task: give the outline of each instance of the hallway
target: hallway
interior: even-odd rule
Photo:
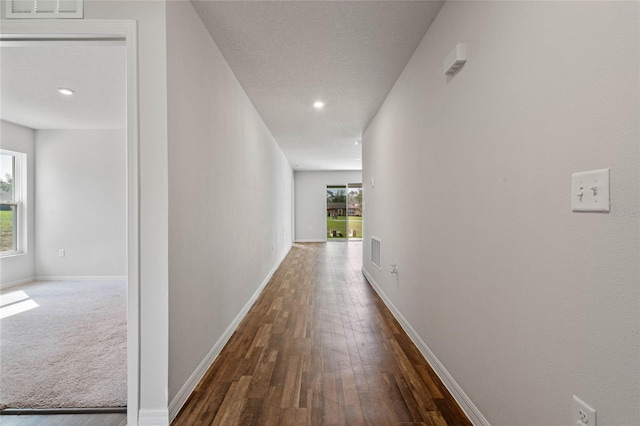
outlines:
[[[405,333],[362,275],[362,242],[295,244],[261,295],[186,403],[172,425],[288,425],[344,425],[348,424],[389,425],[395,424],[466,425],[470,423]]]

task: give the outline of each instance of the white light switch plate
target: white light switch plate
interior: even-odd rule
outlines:
[[[610,212],[609,183],[609,168],[584,172],[572,173],[572,186],[571,190],[572,204],[572,211],[577,212]]]

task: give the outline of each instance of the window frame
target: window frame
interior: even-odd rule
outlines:
[[[27,173],[26,174],[27,164],[27,153],[4,149],[0,149],[0,154],[5,155],[9,155],[13,157],[13,200],[9,201],[0,201],[0,205],[5,205],[14,206],[14,250],[0,251],[0,258],[26,254],[26,236],[27,232],[26,225]]]

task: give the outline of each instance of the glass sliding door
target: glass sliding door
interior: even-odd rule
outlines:
[[[361,183],[355,183],[355,184],[327,186],[326,195],[327,240],[362,240],[362,202],[363,192]]]
[[[363,192],[361,183],[356,184],[348,184],[347,189],[347,238],[354,240],[362,240],[362,201]]]
[[[327,240],[346,239],[347,237],[347,200],[346,185],[340,186],[327,186],[326,194],[327,198],[326,204],[327,224]]]

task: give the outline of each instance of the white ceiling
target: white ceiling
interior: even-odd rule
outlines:
[[[361,170],[361,144],[355,144],[373,117],[443,4],[443,0],[429,1],[191,1],[196,10],[240,82],[295,170]],[[126,128],[126,60],[124,45],[90,45],[74,42],[18,45],[2,42],[0,46],[0,118],[35,129]],[[64,97],[55,90],[59,87],[68,87],[77,91],[73,97]],[[325,102],[324,110],[316,111],[312,105],[317,99]]]
[[[296,170],[361,170],[361,146],[355,144],[373,117],[442,6],[443,1],[192,1],[193,5],[240,82],[292,165]],[[326,102],[323,111],[317,111],[311,106],[316,99]]]
[[[69,41],[61,44],[54,42],[3,42],[0,46],[0,91],[2,95],[0,107],[0,118],[34,129],[93,129],[126,127],[126,51],[124,45],[90,45],[86,43]],[[60,86],[76,90],[73,96],[65,97],[57,91]]]

